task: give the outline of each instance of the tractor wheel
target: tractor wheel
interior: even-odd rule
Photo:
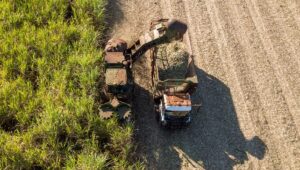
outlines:
[[[165,127],[167,126],[167,122],[165,121],[161,121],[161,118],[159,121],[160,126]]]

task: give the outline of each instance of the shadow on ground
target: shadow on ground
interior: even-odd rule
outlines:
[[[203,105],[197,112],[195,108],[192,114],[192,124],[188,127],[183,129],[169,130],[164,129],[159,126],[155,119],[154,111],[152,107],[153,103],[151,96],[144,88],[140,87],[136,88],[134,104],[136,116],[136,139],[138,146],[138,153],[140,157],[146,161],[149,169],[179,169],[183,166],[191,168],[197,168],[201,167],[207,169],[233,169],[233,166],[244,163],[248,158],[247,153],[259,159],[263,159],[266,149],[264,142],[259,137],[255,136],[250,140],[246,140],[240,129],[230,90],[226,85],[216,78],[206,73],[197,67],[197,75],[199,80],[199,84],[197,90],[192,97],[195,104],[201,102]]]

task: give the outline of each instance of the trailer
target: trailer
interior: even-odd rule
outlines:
[[[201,106],[199,105],[193,105],[191,99],[191,95],[196,89],[198,81],[192,56],[187,53],[178,54],[182,56],[175,56],[176,58],[180,57],[184,58],[185,61],[181,63],[177,63],[177,66],[172,65],[163,69],[161,67],[165,67],[166,65],[170,65],[170,55],[160,56],[157,53],[159,47],[155,47],[151,54],[152,64],[152,81],[153,97],[155,105],[154,109],[156,113],[156,116],[159,122],[163,126],[185,126],[191,124],[191,111],[194,106]],[[177,71],[176,68],[181,68]]]

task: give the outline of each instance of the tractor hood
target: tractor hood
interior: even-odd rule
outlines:
[[[170,95],[164,94],[165,109],[168,111],[178,111],[182,112],[191,111],[192,109],[191,101],[190,96],[189,94],[176,94]]]

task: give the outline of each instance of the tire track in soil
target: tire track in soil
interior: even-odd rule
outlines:
[[[218,14],[210,14],[218,18],[213,18],[210,20],[215,20],[219,25],[218,31],[220,29],[223,35],[223,38],[220,44],[225,44],[224,50],[229,51],[225,55],[225,61],[230,62],[227,64],[233,63],[231,67],[235,70],[236,75],[238,79],[238,84],[240,84],[242,90],[240,91],[246,99],[247,107],[250,116],[252,120],[256,125],[252,127],[259,126],[255,131],[260,131],[259,135],[267,134],[265,135],[270,137],[270,133],[268,131],[264,131],[264,129],[270,129],[267,124],[266,118],[263,116],[259,116],[263,111],[261,108],[262,105],[259,99],[259,95],[257,94],[255,85],[251,75],[249,75],[250,70],[245,59],[246,57],[243,50],[244,48],[238,41],[235,37],[235,29],[231,27],[233,24],[229,20],[225,19],[225,16],[231,16],[227,13],[223,13],[225,12],[220,10],[226,8],[226,4],[221,4],[217,8],[213,1],[211,5],[207,3],[212,12],[213,10]],[[247,112],[242,112],[242,114],[237,116],[241,117]],[[230,89],[235,87],[230,85]],[[236,101],[237,104],[242,101]],[[233,75],[230,72],[229,75]],[[274,150],[277,151],[276,147]],[[228,9],[225,11],[229,11]],[[218,17],[221,16],[221,18]],[[221,38],[216,38],[219,39]]]
[[[286,78],[287,82],[293,93],[297,103],[299,109],[300,103],[300,86],[292,86],[300,83],[300,59],[299,55],[300,45],[300,30],[297,26],[296,21],[292,20],[290,16],[286,12],[285,15],[281,15],[282,11],[285,11],[280,2],[277,3],[266,1],[265,6],[261,5],[263,8],[260,10],[265,12],[266,16],[265,22],[267,28],[271,28],[269,32],[270,32],[270,37],[276,38],[276,40],[271,39],[274,45],[276,51],[280,56],[278,59],[280,65],[282,65],[282,70]],[[297,123],[300,127],[300,115],[298,115]],[[272,16],[273,20],[268,17]]]
[[[269,7],[271,7],[273,17],[276,18],[277,23],[280,25],[280,31],[285,33],[287,36],[289,41],[287,42],[293,45],[294,55],[298,53],[296,52],[299,51],[300,45],[300,18],[294,17],[295,13],[291,10],[287,0],[276,0],[274,3],[274,0],[268,0],[267,2]]]
[[[266,8],[267,6],[269,17],[269,21],[274,21],[270,24],[274,25],[277,30],[276,32],[280,35],[278,36],[281,37],[282,41],[285,41],[284,45],[290,47],[286,49],[286,50],[293,60],[297,61],[297,65],[299,68],[300,60],[297,56],[300,46],[300,32],[298,24],[299,24],[293,17],[288,9],[284,8],[286,6],[285,1],[279,0],[266,0],[265,3]],[[265,22],[268,24],[271,22]]]
[[[211,24],[207,10],[205,2],[198,11],[201,11],[200,15],[194,18],[195,21],[197,18],[201,18],[199,24],[190,24],[190,30],[193,30],[192,33],[196,33],[191,37],[201,37],[201,42],[195,48],[201,47],[202,51],[201,53],[197,52],[199,58],[195,58],[196,61],[202,58],[205,60],[202,62],[197,62],[197,65],[206,70],[211,74],[218,77],[222,78],[226,77],[227,80],[223,80],[226,81],[228,85],[232,89],[231,93],[236,96],[240,96],[238,98],[243,99],[236,105],[239,105],[237,112],[242,113],[248,113],[246,114],[239,115],[239,119],[243,120],[252,124],[249,117],[249,108],[246,104],[244,97],[244,94],[241,94],[241,84],[244,84],[238,81],[237,76],[229,76],[225,75],[224,71],[221,72],[220,70],[226,70],[226,73],[231,73],[228,75],[237,75],[235,70],[229,69],[227,67],[227,63],[224,62],[223,58],[222,62],[219,56],[223,56],[224,54],[223,50],[220,44],[215,41],[222,39],[218,35],[216,27],[217,26],[211,27],[217,23]],[[255,134],[252,129],[247,128],[246,131],[251,134]],[[205,63],[209,66],[208,68],[201,63]],[[191,28],[195,25],[198,29]],[[187,2],[185,2],[186,6],[189,6]],[[187,12],[188,16],[192,15]],[[208,25],[205,27],[201,26],[203,25]],[[199,27],[204,27],[200,30]],[[215,49],[211,49],[212,46]],[[207,50],[211,50],[208,53]],[[238,103],[235,100],[234,103]],[[209,30],[213,30],[214,34],[213,32]],[[188,22],[191,23],[191,21]],[[190,10],[185,10],[188,11]]]
[[[277,61],[273,66],[275,70],[279,70],[282,74],[280,74],[279,78],[283,78],[281,82],[282,86],[287,86],[287,90],[292,89],[286,94],[291,94],[292,98],[289,103],[292,105],[294,112],[293,116],[298,129],[300,129],[300,114],[296,114],[300,109],[300,86],[295,86],[296,84],[300,84],[300,63],[299,65],[300,59],[299,55],[300,45],[300,30],[297,26],[295,20],[290,20],[291,16],[290,17],[286,11],[284,14],[276,17],[276,10],[278,15],[285,11],[284,8],[281,7],[280,2],[274,3],[268,1],[267,8],[272,10],[272,17],[279,21],[271,23],[269,27],[279,28],[277,32],[283,36],[277,35],[277,37],[285,37],[277,44],[277,42],[271,44],[276,44],[271,48],[275,51],[279,51],[275,56],[271,62],[274,60]],[[286,47],[290,47],[294,54],[291,54],[289,50],[283,51],[281,49],[290,49]],[[279,46],[284,46],[277,50],[274,49]],[[268,36],[271,37],[272,35]]]
[[[293,112],[294,112],[293,116],[296,120],[295,124],[299,127],[299,116],[297,113],[299,110],[299,99],[298,101],[299,96],[296,91],[297,90],[293,90],[292,85],[298,84],[297,83],[289,81],[286,79],[286,75],[291,75],[295,74],[295,71],[297,74],[297,70],[293,70],[292,73],[287,71],[286,68],[289,68],[290,65],[293,65],[293,59],[287,60],[282,60],[283,57],[284,59],[284,51],[279,54],[277,53],[275,48],[273,44],[272,37],[273,36],[268,33],[271,33],[272,35],[272,31],[268,31],[262,19],[262,17],[259,19],[255,19],[260,17],[255,16],[253,21],[256,27],[260,33],[259,35],[264,47],[266,50],[267,55],[263,56],[268,56],[269,60],[268,60],[274,69],[277,74],[277,78],[280,79],[279,82],[281,86],[285,92],[284,93],[288,102],[287,103],[291,105],[290,107],[292,111]],[[293,77],[297,80],[299,79],[299,75],[296,79],[296,77]],[[258,13],[256,14],[252,14],[255,15],[259,15]],[[270,26],[273,27],[275,26]]]
[[[264,117],[259,118],[256,114],[262,112],[260,108],[261,108],[261,101],[256,99],[259,97],[256,91],[252,78],[249,74],[249,68],[244,60],[245,56],[243,50],[243,48],[236,39],[232,38],[234,37],[233,33],[226,31],[227,30],[233,30],[232,29],[229,22],[223,19],[218,18],[220,16],[228,16],[228,14],[220,13],[222,11],[216,10],[220,8],[218,8],[214,5],[207,3],[211,11],[217,12],[217,14],[210,14],[216,16],[217,18],[212,18],[211,20],[215,20],[219,25],[219,29],[223,37],[222,41],[218,44],[225,44],[223,49],[229,51],[223,56],[226,56],[224,60],[231,66],[235,73],[238,82],[234,84],[239,84],[240,88],[239,92],[242,93],[243,98],[247,105],[247,111],[239,113],[243,113],[237,116],[242,118],[244,114],[250,116],[253,121],[259,128],[255,130],[261,131],[259,135],[267,133],[260,130],[265,129],[270,129],[267,125]],[[233,85],[229,85],[229,87],[235,89]],[[236,101],[235,103],[241,103],[241,101]],[[240,50],[236,50],[231,48],[233,47]],[[226,30],[222,28],[226,25]],[[243,123],[243,119],[241,119],[240,123]],[[224,3],[222,6],[224,9]],[[218,36],[217,39],[221,39]],[[229,75],[233,75],[231,72]],[[222,21],[224,22],[222,25]],[[248,120],[250,119],[245,119]],[[254,127],[256,126],[251,126]]]
[[[236,36],[240,38],[240,40],[238,41],[242,42],[244,47],[249,47],[251,48],[246,48],[247,55],[249,59],[252,59],[252,62],[251,61],[247,61],[248,65],[252,65],[251,69],[250,69],[252,72],[260,72],[260,70],[257,71],[256,66],[258,65],[262,65],[264,69],[265,68],[266,68],[265,75],[273,77],[277,80],[275,84],[278,84],[282,86],[286,87],[283,83],[282,77],[283,79],[284,75],[282,74],[278,76],[278,71],[279,69],[276,64],[273,64],[272,61],[274,60],[273,56],[268,55],[269,51],[265,51],[266,48],[264,48],[260,48],[265,46],[265,41],[262,45],[262,42],[265,38],[264,39],[260,38],[258,34],[263,32],[261,32],[261,30],[256,31],[256,29],[250,14],[249,13],[246,6],[241,5],[241,2],[233,5],[230,5],[230,7],[234,7],[234,9],[228,11],[235,11],[235,14],[231,15],[233,16],[237,16],[238,20],[235,20],[234,25],[236,25],[238,34],[243,36]],[[293,103],[295,102],[294,98],[287,103]],[[270,145],[267,144],[270,150],[273,143],[268,144]],[[289,93],[284,92],[285,96],[287,96],[287,94],[291,94],[289,90]],[[242,22],[248,18],[249,22]],[[296,137],[295,138],[297,139],[299,134],[295,133]],[[256,77],[257,73],[254,73],[254,77]],[[294,124],[293,119],[291,119],[292,123],[293,124]],[[269,60],[272,64],[269,65]],[[238,7],[240,7],[240,10],[238,10]],[[271,57],[271,60],[267,59]],[[296,129],[295,127],[291,129]],[[268,49],[273,49],[271,48],[267,48]],[[279,145],[277,144],[277,146],[281,146]],[[236,19],[235,17],[232,18]],[[266,55],[268,58],[265,57]],[[253,67],[254,64],[255,67]],[[257,82],[257,80],[254,81]],[[266,143],[268,143],[267,140]],[[273,160],[275,159],[270,159]]]
[[[250,59],[255,58],[259,59],[256,63],[254,60],[256,66],[257,64],[266,65],[267,70],[270,70],[269,72],[274,72],[273,75],[281,84],[282,79],[282,75],[278,76],[278,68],[274,66],[273,62],[272,69],[269,65],[269,61],[271,61],[264,57],[269,55],[266,54],[271,52],[270,51],[266,51],[264,47],[266,43],[265,43],[264,39],[260,38],[260,34],[258,34],[263,32],[260,30],[256,30],[255,25],[252,19],[253,17],[249,12],[248,8],[246,4],[240,1],[239,0],[236,4],[232,5],[235,9],[231,9],[236,13],[232,16],[236,16],[237,18],[233,17],[235,20],[234,24],[236,25],[237,29],[236,29],[239,35],[239,41],[243,43],[245,47],[249,47],[251,48],[246,48],[246,52]],[[269,151],[272,151],[272,147],[273,143],[269,143],[273,141],[270,141],[266,140],[267,145],[269,149]],[[275,162],[279,158],[275,159],[274,154],[270,153],[269,156],[274,157],[269,160]],[[249,70],[254,70],[251,72],[260,72],[252,66],[253,67]],[[253,62],[246,62],[251,66]],[[277,165],[280,163],[278,162],[274,164]],[[256,73],[254,73],[254,78],[256,75]],[[271,49],[272,51],[272,48],[268,48],[266,49]],[[278,157],[278,152],[276,154]],[[280,167],[276,166],[274,166],[278,168]],[[261,42],[263,41],[264,43]],[[270,166],[265,166],[268,167]]]
[[[280,107],[274,111],[273,117],[269,118],[272,119],[276,116],[278,116],[277,114],[281,112],[280,117],[280,121],[278,122],[282,122],[280,127],[283,128],[283,131],[278,130],[276,134],[280,136],[282,138],[277,140],[279,140],[284,141],[283,145],[279,145],[283,147],[289,147],[286,149],[290,150],[289,154],[292,159],[292,164],[296,165],[295,166],[294,168],[299,169],[299,147],[299,136],[298,129],[294,127],[295,125],[293,118],[293,115],[295,119],[296,117],[296,121],[298,121],[299,113],[299,109],[291,110],[293,112],[294,110],[294,114],[288,117],[284,114],[292,114],[288,112],[283,112],[282,107]],[[257,28],[260,29],[258,25],[265,27],[263,23],[266,23],[261,20],[261,23],[256,24]],[[265,40],[270,40],[272,39],[265,36],[260,39]],[[274,66],[278,65],[282,65],[285,61],[280,62],[282,63],[277,63],[273,64]],[[258,8],[259,6],[252,2],[249,3],[253,3],[253,8]],[[277,100],[277,104],[278,103],[282,104],[284,100],[283,99],[281,100]],[[287,100],[283,103],[287,104],[288,101],[291,106],[292,101]],[[260,10],[259,9],[255,9],[256,13],[259,15]],[[260,34],[262,35],[269,35],[267,34],[271,32],[267,32],[265,33]],[[275,94],[283,95],[281,91],[277,91],[280,92]],[[269,50],[272,52],[272,51],[276,53],[276,49],[272,50],[273,49]],[[283,75],[280,75],[284,78],[285,77],[287,73]],[[273,44],[274,43],[268,42],[269,44]],[[283,82],[283,88],[285,82]],[[287,151],[283,151],[284,154]],[[272,107],[277,106],[279,105],[275,105]],[[284,159],[282,160],[289,161],[285,159]],[[262,15],[261,19],[264,17]],[[253,18],[257,18],[259,17],[255,17]],[[292,59],[291,61],[288,62],[292,62]],[[272,57],[272,55],[269,56]],[[273,59],[272,62],[274,62]]]
[[[300,3],[298,4],[297,5],[297,0],[287,0],[285,1],[287,6],[289,9],[289,10],[292,14],[297,23],[298,27],[300,27]]]

